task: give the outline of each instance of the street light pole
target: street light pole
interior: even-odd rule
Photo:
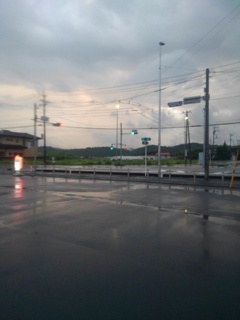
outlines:
[[[34,167],[33,165],[34,169],[34,172],[36,172],[36,168],[37,154],[37,136],[36,138],[37,132],[36,124],[37,122],[37,106],[35,102],[34,107]]]
[[[120,163],[122,166],[122,134],[123,136],[122,127],[122,123],[120,123]]]
[[[165,45],[165,43],[161,42],[159,42],[160,49],[159,52],[159,101],[158,118],[158,177],[161,178],[161,47]]]
[[[118,113],[119,105],[120,104],[116,105],[117,112],[116,121],[116,160],[118,156]]]

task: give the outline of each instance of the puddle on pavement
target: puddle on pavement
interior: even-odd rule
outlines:
[[[154,190],[158,189],[165,190],[169,190],[173,193],[178,191],[178,190],[194,192],[206,192],[211,193],[222,196],[223,195],[230,195],[239,196],[240,198],[240,190],[233,189],[233,190],[221,188],[216,189],[211,187],[207,188],[202,187],[186,186],[163,185],[155,185],[143,184],[133,185],[129,184],[128,186],[125,186],[121,188],[120,187],[121,191],[133,190],[150,189]]]
[[[78,192],[53,192],[53,194],[61,197],[62,198],[70,198],[75,200],[76,199],[81,199],[83,200],[89,198],[102,199],[106,200],[110,199],[110,194],[113,192],[90,192],[80,191]]]
[[[187,186],[159,185],[160,184],[133,183],[125,183],[121,184],[107,181],[100,181],[96,182],[91,180],[81,181],[74,179],[68,180],[71,185],[74,181],[74,190],[70,190],[67,192],[64,190],[49,190],[47,191],[62,199],[60,201],[72,201],[94,199],[98,201],[103,201],[118,205],[128,205],[138,207],[144,207],[163,212],[178,212],[182,214],[203,216],[235,219],[239,220],[240,216],[234,212],[225,213],[225,211],[217,210],[212,210],[203,212],[202,210],[194,207],[178,207],[171,205],[165,207],[150,203],[142,203],[140,198],[140,202],[131,202],[128,200],[123,200],[115,196],[117,192],[121,193],[122,192],[138,190],[144,190],[148,189],[153,190],[161,190],[168,191],[172,194],[179,192],[177,191],[198,192],[207,192],[221,196],[224,195],[229,195],[240,196],[240,190],[233,189],[233,190],[219,188],[215,189],[209,187],[207,191],[203,187]],[[55,184],[57,182],[61,182],[61,187],[64,182],[65,189],[67,188],[67,184],[64,178],[44,178],[44,184]],[[109,187],[106,192],[103,187],[101,192],[99,188],[94,191],[88,191],[89,185],[93,185],[101,187],[102,184]],[[76,190],[76,185],[78,185],[84,188],[84,185],[88,185],[86,189]],[[11,186],[6,186],[4,187],[8,188]],[[24,189],[25,186],[21,185]]]
[[[220,219],[228,219],[238,221],[240,220],[240,216],[238,213],[229,211],[228,213],[224,210],[206,209],[202,210],[196,207],[180,206],[171,205],[167,206],[163,206],[150,203],[132,202],[127,200],[112,198],[111,199],[112,191],[104,192],[85,192],[78,191],[80,192],[52,192],[57,196],[61,198],[61,201],[82,201],[91,199],[93,200],[106,202],[120,206],[124,205],[141,208],[147,208],[163,213],[178,213],[182,215],[189,216],[193,215],[198,216],[206,220],[219,218]],[[142,186],[132,186],[131,190],[142,189]],[[155,190],[158,187],[154,187]],[[125,188],[126,191],[129,188]]]
[[[102,180],[100,181],[96,180],[74,179],[64,178],[44,177],[43,179],[45,183],[49,183],[54,184],[59,182],[62,183],[66,183],[68,182],[75,185],[85,185],[83,184],[90,185],[97,185],[100,183],[106,185],[110,185],[117,188],[121,191],[131,190],[148,189],[152,189],[173,190],[171,191],[178,190],[184,190],[196,192],[206,192],[205,189],[208,189],[207,192],[212,193],[219,195],[231,195],[240,196],[240,190],[234,189],[217,188],[211,187],[207,188],[191,185],[188,186],[184,185],[177,186],[175,185],[163,185],[155,184],[137,183],[133,183],[129,182],[129,183],[122,182],[123,186],[119,186],[119,180],[116,186],[113,181],[106,181]],[[99,197],[104,197],[101,192],[99,192]],[[96,192],[93,192],[93,196],[96,195]]]

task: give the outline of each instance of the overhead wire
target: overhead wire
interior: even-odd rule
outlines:
[[[227,14],[215,25],[196,42],[186,51],[177,59],[170,65],[169,65],[165,71],[169,69],[178,62],[184,58],[189,52],[193,51],[193,50],[199,43],[203,42],[203,40],[223,23],[230,15],[240,7],[240,4],[239,4],[236,6]],[[186,63],[189,58],[186,61],[181,64],[178,68],[179,68]],[[199,51],[203,46],[202,44],[201,47],[197,50]],[[192,53],[191,56],[194,54],[198,53],[196,52],[194,53]],[[230,23],[232,20],[228,22]]]

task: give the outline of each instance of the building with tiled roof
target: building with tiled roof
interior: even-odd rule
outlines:
[[[33,158],[38,152],[38,142],[39,138],[37,136],[36,139],[36,145],[34,149],[34,136],[30,134],[26,133],[13,132],[8,130],[1,130],[0,133],[0,158],[11,158],[15,156],[16,155],[21,155],[26,158]]]

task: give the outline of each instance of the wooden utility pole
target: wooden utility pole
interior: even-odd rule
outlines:
[[[187,165],[187,161],[189,158],[189,164],[191,164],[191,147],[190,138],[189,121],[189,113],[191,113],[191,111],[186,111],[185,114],[185,133],[184,131],[185,139],[185,148],[184,152],[185,166]]]
[[[213,160],[214,158],[216,153],[215,146],[215,140],[217,137],[216,133],[219,131],[217,127],[215,125],[213,128],[213,137],[212,146],[212,150],[211,155]]]
[[[205,159],[204,163],[205,175],[205,180],[208,180],[209,178],[209,70],[207,67],[206,72],[206,78],[205,97],[205,139],[204,143],[205,147],[204,157]]]
[[[48,118],[46,116],[46,106],[48,102],[46,100],[46,96],[43,92],[42,97],[43,98],[39,100],[42,102],[43,110],[43,115],[42,119],[44,128],[43,132],[44,150],[44,166],[46,166],[47,162],[47,158],[46,141],[46,123],[48,120]]]

